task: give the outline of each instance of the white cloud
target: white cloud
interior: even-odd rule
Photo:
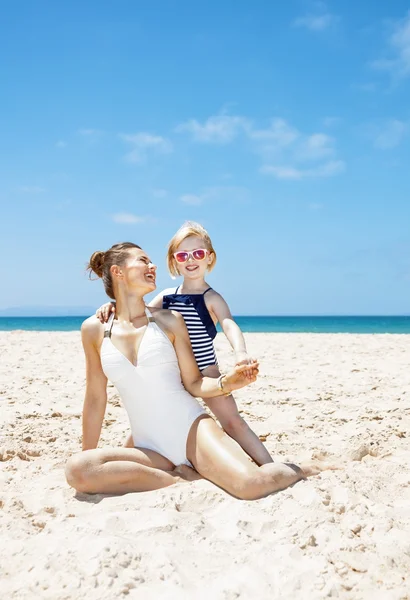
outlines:
[[[341,121],[340,117],[336,117],[328,116],[323,119],[323,124],[326,128],[330,128],[339,125]]]
[[[368,83],[354,84],[353,83],[353,88],[363,92],[370,93],[377,91],[377,84],[374,82],[366,82]]]
[[[141,132],[136,134],[120,134],[119,136],[122,140],[131,145],[132,149],[125,157],[128,162],[135,163],[139,163],[144,162],[147,157],[148,153],[153,152],[164,154],[172,152],[173,148],[172,143],[167,139],[163,137],[145,132]]]
[[[385,149],[393,148],[400,144],[403,138],[407,133],[409,129],[409,124],[403,121],[396,119],[391,119],[382,125],[376,133],[374,137],[374,144],[376,148]]]
[[[339,21],[340,17],[329,12],[326,3],[321,1],[317,1],[311,4],[311,12],[296,19],[292,25],[295,27],[303,27],[311,31],[317,32],[326,30]]]
[[[57,140],[56,147],[59,148],[64,148],[68,145],[67,144],[64,140],[59,140],[58,142]]]
[[[262,172],[270,173],[281,179],[299,179],[307,177],[326,177],[342,172],[345,164],[337,158],[335,138],[319,131],[307,135],[282,118],[272,118],[267,128],[257,128],[251,119],[241,116],[218,115],[210,117],[202,123],[196,120],[191,120],[178,126],[176,131],[188,131],[192,136],[194,141],[210,143],[227,144],[235,139],[240,133],[250,142],[252,150],[262,157],[263,163]],[[300,163],[318,163],[310,168],[300,168]],[[202,201],[210,198],[202,194],[196,197],[196,205],[199,197]],[[329,118],[327,124],[334,123],[336,118]],[[188,195],[185,202],[189,202],[190,195]]]
[[[294,142],[300,137],[300,133],[283,119],[279,118],[271,119],[271,123],[269,128],[260,130],[252,129],[248,129],[249,137],[252,139],[274,143],[276,147],[284,147],[288,146]]]
[[[334,176],[342,173],[345,169],[345,163],[340,160],[335,161],[331,161],[315,167],[306,169],[285,165],[265,165],[261,167],[261,172],[267,174],[272,175],[278,179],[287,180],[300,180],[308,178],[321,178]]]
[[[399,20],[394,23],[393,30],[388,40],[390,47],[391,45],[392,54],[391,58],[385,58],[377,60],[372,63],[373,68],[390,72],[394,77],[403,78],[410,76],[410,10],[403,19]]]
[[[43,193],[47,190],[45,188],[38,186],[20,186],[17,188],[19,192],[31,194],[36,194]]]
[[[329,28],[333,24],[338,21],[338,17],[326,12],[326,13],[315,15],[312,14],[301,17],[295,20],[293,24],[296,27],[304,27],[312,31],[322,31]]]
[[[101,141],[102,137],[104,136],[104,132],[102,130],[89,128],[82,128],[77,131],[77,135],[81,136],[85,144],[92,147],[98,145]]]
[[[113,215],[112,214],[112,219],[115,223],[124,224],[138,224],[143,223],[147,221],[147,217],[142,217],[129,213],[118,213]]]
[[[238,116],[220,115],[209,117],[205,122],[201,123],[195,119],[190,120],[180,124],[176,127],[175,131],[179,133],[184,132],[190,133],[195,141],[206,143],[212,142],[222,144],[231,142],[242,130],[246,130],[250,125],[249,121],[243,117]]]
[[[186,194],[180,197],[181,201],[187,204],[194,205],[199,205],[210,201],[223,203],[234,202],[235,204],[247,202],[249,198],[249,191],[247,188],[239,186],[226,186],[223,185],[219,186],[212,186],[204,188],[199,194]]]
[[[345,171],[346,166],[344,161],[340,160],[333,160],[335,161],[330,161],[311,170],[308,176],[315,177],[331,177],[340,174]]]
[[[78,129],[78,134],[85,137],[95,137],[101,135],[103,132],[101,130],[88,128]]]
[[[186,194],[182,196],[181,195],[180,200],[184,203],[190,205],[201,205],[205,197],[197,195],[193,194]]]
[[[265,165],[260,168],[262,173],[272,175],[279,179],[293,179],[295,180],[303,178],[303,173],[301,170],[291,166],[281,166]]]
[[[166,189],[158,188],[152,190],[152,195],[156,198],[161,199],[167,197],[168,193],[168,192]]]
[[[331,156],[335,153],[334,146],[334,139],[326,134],[318,133],[309,136],[299,144],[299,148],[296,149],[295,154],[295,158],[298,160],[305,161],[319,160]]]
[[[254,141],[254,150],[262,156],[263,164],[261,172],[273,175],[279,179],[297,180],[309,177],[328,177],[341,173],[345,166],[343,161],[337,159],[336,152],[336,143],[334,138],[324,133],[319,132],[311,134],[304,133],[283,119],[274,119],[268,129],[250,131],[249,136]],[[305,168],[303,163],[317,163],[313,167]]]

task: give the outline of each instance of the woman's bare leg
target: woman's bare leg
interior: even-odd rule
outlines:
[[[93,493],[121,494],[130,492],[149,491],[169,486],[179,481],[197,478],[195,472],[187,467],[176,467],[168,460],[156,452],[145,449],[121,449],[99,449],[87,450],[71,457],[66,465],[66,477],[68,484],[80,492]]]
[[[187,442],[187,454],[188,458],[200,474],[237,498],[249,500],[258,499],[285,488],[308,476],[317,474],[322,470],[332,467],[318,461],[299,466],[291,464],[279,463],[270,463],[259,467],[252,463],[237,443],[218,427],[214,420],[208,417],[201,417],[196,420],[191,428]]]
[[[226,433],[237,442],[246,453],[255,461],[257,465],[261,465],[274,462],[268,451],[256,434],[249,426],[239,413],[236,403],[232,395],[227,396],[204,399],[204,401],[215,416]],[[218,378],[220,374],[219,368],[215,365],[211,365],[202,371],[203,376]]]

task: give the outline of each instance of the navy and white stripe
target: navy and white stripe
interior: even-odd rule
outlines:
[[[165,296],[163,302],[163,307],[169,309],[179,312],[184,319],[189,335],[194,355],[196,359],[199,369],[202,370],[211,365],[217,364],[213,341],[216,334],[216,330],[205,304],[204,298],[204,294],[199,294],[185,295],[177,293]],[[200,312],[204,318],[201,318]]]

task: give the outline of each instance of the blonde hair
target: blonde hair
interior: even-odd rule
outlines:
[[[195,236],[203,239],[206,249],[213,254],[212,261],[208,267],[208,271],[211,271],[214,267],[216,263],[216,254],[210,237],[207,231],[198,223],[191,221],[186,221],[179,229],[169,242],[167,254],[167,266],[171,276],[176,277],[180,275],[174,255],[179,245],[187,238],[191,236]]]

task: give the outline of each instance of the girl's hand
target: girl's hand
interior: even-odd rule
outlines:
[[[257,380],[259,369],[259,365],[258,361],[252,359],[252,362],[250,362],[245,365],[237,365],[222,378],[222,384],[225,391],[230,392],[244,387]],[[248,371],[251,375],[246,375]]]
[[[246,352],[242,352],[240,353],[236,353],[236,366],[243,365],[249,365],[256,361],[254,360],[256,359],[250,358]],[[252,376],[252,371],[250,368],[245,371],[246,376],[249,378],[253,377]]]
[[[110,302],[101,306],[96,312],[96,316],[100,321],[103,324],[108,321],[109,317],[111,313],[115,313],[116,307],[115,308],[115,303]]]

